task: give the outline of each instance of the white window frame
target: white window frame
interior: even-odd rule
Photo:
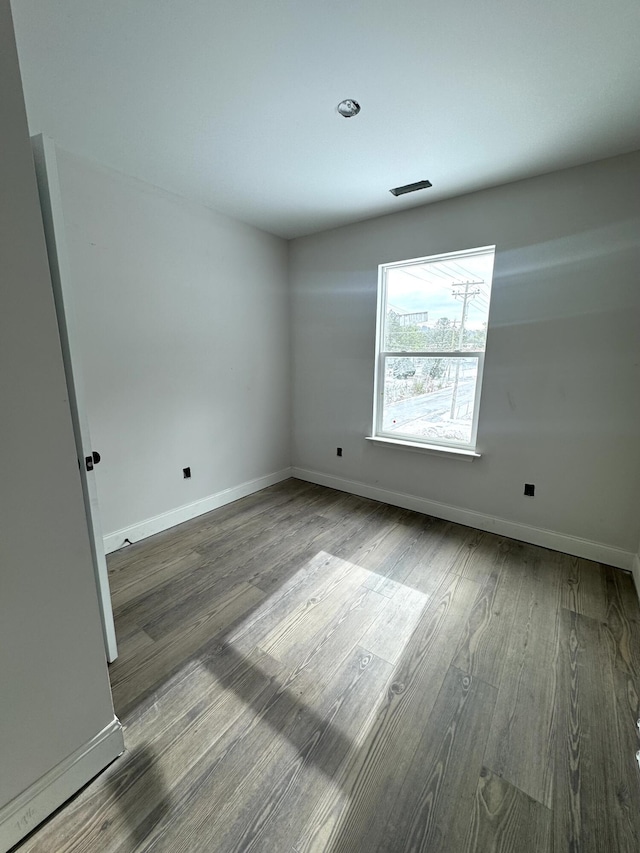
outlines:
[[[404,446],[414,449],[421,448],[446,451],[461,451],[471,456],[480,456],[477,452],[477,437],[485,356],[485,350],[479,351],[456,350],[443,352],[437,351],[384,351],[386,292],[386,272],[390,269],[424,263],[459,259],[483,253],[495,252],[495,246],[486,246],[472,249],[393,262],[379,265],[378,274],[375,371],[372,440],[379,440],[392,445]],[[470,442],[442,439],[425,439],[397,431],[385,431],[382,427],[384,403],[384,387],[386,358],[442,358],[453,359],[478,358],[478,365]]]

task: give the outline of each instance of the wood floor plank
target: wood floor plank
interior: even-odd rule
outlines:
[[[219,633],[265,598],[262,592],[248,584],[240,584],[218,600],[211,611],[143,650],[136,658],[121,662],[117,659],[110,669],[113,696],[117,714],[124,714],[128,708],[191,655],[216,638]]]
[[[177,555],[164,555],[148,567],[147,571],[141,572],[132,570],[116,584],[111,581],[112,591],[112,603],[115,613],[120,614],[124,611],[125,605],[134,600],[142,601],[149,592],[162,585],[175,580],[179,576],[193,571],[202,565],[202,558],[197,552],[189,550],[185,543],[181,551],[176,547]]]
[[[268,642],[267,638],[286,631],[286,625],[294,626],[309,608],[346,584],[352,576],[355,567],[349,562],[321,550],[297,572],[286,580],[280,589],[269,596],[264,595],[264,600],[248,617],[244,622],[228,634],[227,640],[240,650],[249,649]],[[361,580],[365,573],[361,571],[357,577],[357,582]]]
[[[138,652],[148,646],[153,644],[154,640],[143,630],[139,629],[122,640],[118,640],[118,660],[130,659],[136,656]]]
[[[433,517],[425,516],[421,524],[416,524],[414,520],[405,516],[398,525],[398,540],[394,549],[383,562],[379,564],[377,571],[373,573],[367,582],[366,586],[388,597],[392,597],[396,590],[400,588],[408,574],[419,564],[424,553],[425,543],[430,543],[434,538],[435,534],[434,530],[440,523]]]
[[[429,716],[447,673],[462,624],[458,620],[467,616],[477,591],[477,584],[457,576],[453,576],[425,614],[407,646],[400,664],[395,667],[385,698],[364,738],[349,749],[335,777],[335,786],[321,795],[304,831],[294,846],[299,852],[336,850],[333,843],[345,833],[351,837],[350,822],[358,822],[363,814],[370,814],[368,803],[385,804],[389,774],[410,763],[422,734],[425,719]],[[345,819],[348,823],[347,829],[342,828]]]
[[[154,581],[158,573],[152,575],[153,584],[123,606],[115,609],[115,616],[124,616],[134,609],[138,620],[152,636],[157,635],[153,625],[162,622],[162,617],[186,599],[192,600],[206,591],[214,584],[219,586],[227,579],[227,588],[242,580],[250,583],[260,575],[255,565],[261,566],[264,553],[274,542],[279,546],[283,538],[294,536],[298,529],[314,523],[315,519],[300,506],[294,510],[289,509],[284,516],[265,512],[217,539],[215,545],[208,548],[206,556],[201,553],[197,565],[197,571],[175,573],[159,584]],[[237,548],[238,536],[244,544],[241,551]],[[201,552],[192,549],[188,559]],[[286,527],[283,533],[283,521]]]
[[[463,527],[460,532],[456,532],[458,537],[461,541],[461,546],[456,555],[455,561],[451,567],[451,571],[479,583],[483,584],[493,572],[497,556],[505,545],[505,541],[511,543],[511,548],[516,552],[518,548],[518,544],[490,533],[469,529],[465,536]]]
[[[218,812],[226,797],[234,793],[261,755],[265,763],[274,752],[281,740],[302,711],[307,691],[314,691],[316,686],[300,677],[294,690],[284,688],[279,679],[271,679],[265,689],[251,695],[245,690],[239,689],[236,699],[241,701],[242,710],[218,738],[214,730],[210,732],[208,743],[203,744],[188,774],[178,776],[171,786],[171,808],[166,810],[160,802],[137,827],[140,842],[135,851],[177,850],[202,851],[215,849],[215,841],[203,829],[212,815]],[[113,853],[127,853],[128,847],[126,840]],[[243,685],[231,685],[234,692]]]
[[[333,544],[347,538],[361,526],[361,522],[344,515],[344,510],[339,519],[334,519],[325,512],[307,513],[307,522],[297,529],[293,535],[287,535],[289,531],[283,530],[281,539],[272,548],[253,558],[254,565],[247,566],[255,577],[252,582],[264,591],[269,592],[279,589],[284,581],[320,551],[331,551]]]
[[[440,522],[433,529],[434,536],[425,542],[425,550],[420,559],[405,578],[404,583],[429,595],[437,588],[445,575],[451,572],[463,575],[455,569],[460,567],[467,554],[467,545],[477,532],[452,523]]]
[[[556,797],[554,807],[554,835],[557,849],[578,850],[582,853],[592,853],[609,849],[627,853],[640,849],[640,820],[637,802],[630,807],[628,792],[628,756],[623,755],[618,729],[608,721],[616,721],[616,703],[611,662],[602,626],[593,619],[563,609],[561,616],[561,651],[558,664],[559,678],[558,755],[556,773]]]
[[[551,811],[540,804],[488,769],[482,768],[477,786],[470,827],[460,853],[531,853],[548,853],[551,849]]]
[[[220,559],[221,555],[233,553],[240,539],[243,543],[243,549],[249,550],[249,546],[255,541],[261,542],[265,547],[274,541],[274,530],[277,530],[282,538],[288,538],[294,535],[295,527],[304,526],[311,516],[322,521],[321,526],[326,528],[331,519],[320,513],[335,504],[335,499],[323,491],[313,492],[303,502],[290,500],[284,506],[266,507],[258,514],[240,522],[231,517],[222,525],[211,526],[206,536],[199,532],[192,534],[193,548],[209,561]]]
[[[300,672],[312,677],[320,684],[326,682],[327,674],[352,650],[355,645],[359,645],[362,637],[380,613],[385,601],[384,597],[370,590],[359,587],[343,602],[329,621],[316,628],[308,637],[301,637],[298,645],[287,653],[278,650],[280,660],[288,666],[288,680],[292,681]]]
[[[58,853],[110,853],[124,846],[133,851],[146,834],[145,821],[166,809],[174,787],[186,779],[204,752],[212,750],[214,744],[222,745],[226,734],[246,712],[247,701],[254,701],[273,686],[273,662],[265,663],[265,655],[257,655],[252,659],[237,659],[223,652],[214,663],[195,662],[147,706],[146,713],[125,726],[127,752],[123,758],[114,764],[49,823],[39,840],[40,846],[26,846],[23,853],[48,850]]]
[[[605,622],[607,613],[605,582],[605,575],[600,564],[580,558],[558,553],[556,557],[563,580],[561,606],[575,612]]]
[[[423,613],[430,603],[429,596],[408,586],[402,585],[392,598],[386,600],[380,614],[360,640],[361,645],[377,656],[392,664],[398,663],[413,632],[417,626]]]
[[[634,588],[631,576],[606,566],[603,569],[605,581],[606,609],[606,629],[615,651],[615,667],[635,678],[640,677],[640,650],[637,643],[638,635],[638,625],[640,618],[636,609],[630,605]]]
[[[293,577],[310,561],[315,561],[318,555],[324,554],[351,561],[360,546],[367,543],[372,531],[377,529],[377,523],[384,522],[385,514],[380,504],[373,502],[365,502],[354,515],[343,511],[328,529],[323,529],[301,548],[293,548],[283,553],[277,561],[264,567],[255,583],[263,591],[270,594],[287,587],[288,578]]]
[[[199,568],[197,574],[185,579],[179,591],[165,589],[154,592],[152,610],[143,623],[144,629],[156,640],[178,628],[186,619],[195,618],[199,612],[208,610],[220,595],[240,582],[245,582],[255,586],[259,584],[263,567],[281,554],[288,547],[288,543],[304,543],[309,539],[315,539],[319,533],[330,522],[318,516],[311,516],[297,521],[287,520],[287,529],[278,536],[275,529],[273,537],[265,536],[264,541],[244,546],[241,551],[237,547],[223,558],[225,568],[221,570],[221,560],[208,558]]]
[[[131,613],[126,616],[116,621],[116,633],[118,644],[119,645],[125,642],[130,638],[141,630],[141,626],[136,617],[136,613]]]
[[[406,511],[395,507],[388,507],[375,515],[375,527],[370,527],[370,535],[366,543],[362,544],[349,555],[350,560],[368,571],[372,580],[385,577],[388,567],[394,563],[398,549],[406,548],[407,540]]]
[[[133,583],[140,588],[139,592],[144,593],[161,581],[155,578],[156,573],[162,573],[166,566],[172,566],[179,568],[181,561],[187,562],[194,549],[182,538],[169,539],[162,533],[157,535],[162,541],[152,545],[148,551],[144,547],[144,541],[124,548],[107,556],[108,566],[112,595],[117,592],[118,596],[124,599],[129,586]],[[130,555],[129,560],[125,559],[124,554]],[[130,597],[135,597],[133,592]]]
[[[391,666],[367,652],[358,649],[340,665],[313,711],[295,721],[296,732],[288,732],[275,752],[253,766],[222,808],[218,809],[208,827],[209,837],[215,837],[218,844],[235,853],[279,851],[290,845],[303,825],[317,796],[317,787],[330,778],[340,764],[345,748],[366,724],[384,695],[384,689],[390,674]],[[265,784],[269,786],[272,795],[265,801],[263,794]],[[312,771],[313,787],[309,786],[308,771]]]
[[[229,642],[233,642],[240,649],[266,644],[274,651],[277,634],[292,634],[291,629],[298,620],[312,614],[315,608],[336,586],[347,582],[349,577],[356,577],[358,584],[363,583],[369,572],[345,557],[359,553],[363,545],[372,540],[378,541],[381,534],[377,528],[378,523],[384,524],[387,514],[381,511],[378,504],[371,513],[362,515],[355,525],[338,523],[339,533],[333,537],[322,537],[313,547],[313,555],[308,561],[301,563],[296,562],[297,572],[287,565],[280,580],[280,584],[242,626],[229,635]],[[262,577],[258,582],[260,589],[265,589]],[[266,588],[273,587],[270,581]],[[375,597],[368,597],[373,602]]]
[[[318,578],[318,584],[311,590],[311,595],[294,607],[290,607],[287,613],[259,643],[260,648],[282,661],[305,654],[306,645],[313,644],[313,639],[325,626],[333,624],[342,604],[356,593],[363,595],[363,581],[367,579],[369,573],[359,566],[330,556],[325,567],[331,572],[328,579]],[[378,611],[383,605],[382,598],[375,593],[367,598],[377,602]],[[330,571],[334,564],[338,571]]]
[[[409,850],[424,853],[435,849],[442,853],[458,853],[462,848],[467,828],[461,816],[469,814],[482,764],[482,758],[488,734],[497,691],[489,685],[450,667],[405,777],[400,786],[392,783],[390,793],[395,793],[395,800],[383,825],[377,826],[377,819],[358,829],[358,849],[384,851],[392,849]],[[347,833],[343,831],[344,843],[336,849],[351,849]],[[343,830],[349,824],[345,820]]]
[[[638,726],[640,719],[640,708],[639,685],[637,679],[613,667],[612,673],[615,697],[615,727],[619,742],[619,783],[616,789],[619,810],[619,819],[626,821],[628,838],[640,837],[639,807],[640,799],[640,768],[637,754],[640,749],[640,734]],[[605,633],[601,627],[601,635]],[[637,637],[636,642],[640,641]]]
[[[444,576],[448,573],[455,558],[456,548],[451,553],[446,545],[449,526],[446,522],[427,516],[424,522],[414,527],[413,534],[404,547],[400,546],[390,560],[384,573],[372,578],[368,585],[385,596],[391,597],[404,586],[410,586],[429,596],[436,590]]]
[[[350,605],[342,609],[342,603],[349,600],[360,586],[371,592],[366,585],[366,581],[384,561],[386,557],[395,546],[394,535],[397,529],[396,525],[397,511],[386,517],[378,530],[370,530],[367,548],[357,547],[357,563],[332,555],[328,556],[321,569],[318,586],[311,590],[311,595],[294,606],[289,602],[286,618],[280,620],[268,634],[260,639],[254,638],[263,649],[281,660],[289,659],[292,652],[300,656],[305,656],[307,645],[315,646],[317,633],[322,631],[322,625],[339,627],[343,610],[350,619],[348,628],[351,632],[352,641],[358,639]],[[378,611],[384,605],[376,592],[369,596],[359,593],[354,598],[374,602]]]
[[[270,773],[288,744],[293,745],[298,754],[306,748],[312,733],[326,727],[325,715],[335,702],[335,695],[331,685],[319,688],[315,679],[302,677],[299,672],[295,678],[277,682],[275,692],[259,697],[248,725],[241,720],[237,732],[232,730],[227,748],[200,761],[192,785],[198,790],[198,800],[194,803],[191,789],[187,783],[175,786],[173,814],[160,817],[151,828],[140,851],[175,851],[180,845],[194,853],[204,853],[211,850],[228,827],[219,825],[232,820],[237,811],[248,805],[248,793],[253,782],[262,779],[270,791],[274,788]],[[331,683],[342,685],[336,689],[338,696],[343,696],[346,685],[353,682],[353,667],[348,665],[343,669],[337,666]],[[361,653],[357,668],[365,669],[373,662],[371,657]],[[346,750],[346,740],[337,728],[334,733],[338,741],[338,752]],[[247,820],[255,816],[255,805],[249,809]]]
[[[520,590],[501,677],[492,727],[485,756],[485,765],[548,808],[552,808],[555,750],[556,705],[557,701],[556,666],[559,643],[559,608],[561,577],[547,551],[530,546],[525,555],[525,573]]]
[[[464,672],[481,679],[494,686],[499,686],[506,657],[525,570],[520,557],[520,549],[511,549],[502,545],[495,555],[492,571],[480,590],[454,658],[454,665]],[[487,567],[487,560],[482,564]]]
[[[307,493],[322,491],[319,487],[296,480],[288,480],[261,491],[175,526],[171,528],[110,553],[107,557],[109,571],[114,578],[118,578],[122,570],[128,575],[132,569],[143,573],[148,565],[152,565],[164,554],[171,552],[172,558],[179,555],[188,543],[193,543],[213,532],[220,533],[227,525],[237,527],[247,520],[266,511],[298,501]]]

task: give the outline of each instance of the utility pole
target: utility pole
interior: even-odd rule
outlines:
[[[482,291],[476,286],[474,290],[469,290],[472,286],[484,283],[484,280],[459,282],[451,283],[454,289],[452,294],[455,299],[462,299],[462,315],[459,332],[458,345],[458,351],[461,351],[463,347],[464,334],[469,302],[476,296],[480,295]],[[456,367],[450,414],[450,418],[454,420],[457,401],[460,363],[460,359],[456,359]],[[460,289],[456,291],[456,288],[464,288],[464,292]]]

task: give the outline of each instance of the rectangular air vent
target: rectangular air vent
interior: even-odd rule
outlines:
[[[423,180],[417,182],[394,188],[390,190],[390,193],[397,196],[417,191],[418,190],[432,187],[431,181]]]

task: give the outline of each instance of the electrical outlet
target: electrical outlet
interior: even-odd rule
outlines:
[[[187,479],[191,478],[191,469],[190,467],[186,467],[184,468],[183,469],[183,478]]]
[[[337,455],[338,457],[342,457],[343,453],[343,451],[341,447],[338,447],[337,450]]]
[[[535,485],[526,483],[524,485],[524,495],[530,497],[534,497],[535,493]]]

